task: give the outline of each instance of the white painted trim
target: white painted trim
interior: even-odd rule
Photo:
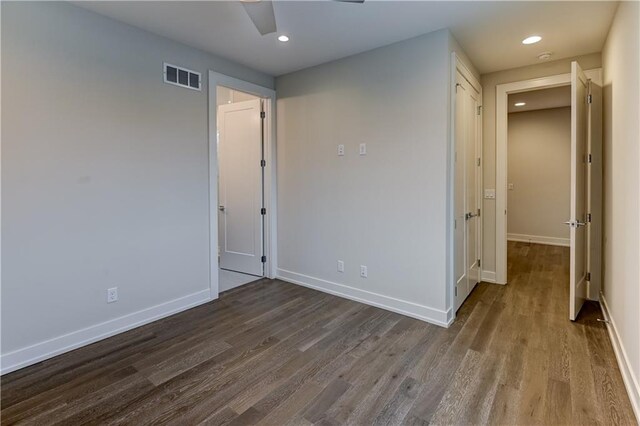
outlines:
[[[278,268],[277,278],[281,280],[313,289],[387,310],[437,325],[444,327],[448,327],[453,321],[453,309],[449,309],[445,311],[403,300],[359,289],[354,287],[317,278]]]
[[[495,276],[496,276],[495,272],[491,271],[484,271],[484,269],[481,273],[481,279],[483,282],[496,283],[496,281]]]
[[[507,170],[508,166],[507,143],[508,134],[507,130],[508,118],[508,94],[519,93],[539,89],[571,85],[571,73],[562,74],[515,82],[496,85],[496,197],[495,201],[496,223],[496,282],[500,284],[506,284],[507,278],[507,213],[506,209],[507,203]],[[584,71],[588,78],[597,81],[601,81],[601,68]]]
[[[210,283],[211,299],[217,299],[219,294],[218,259],[218,166],[217,145],[217,86],[221,86],[255,95],[266,100],[265,105],[266,117],[265,123],[266,129],[265,154],[266,160],[264,188],[265,192],[266,222],[264,233],[267,261],[265,265],[265,276],[269,278],[275,278],[277,266],[277,193],[276,170],[276,94],[275,90],[209,70],[209,94],[208,98],[209,112],[209,213],[210,241]]]
[[[570,247],[570,238],[563,238],[531,235],[523,234],[507,233],[507,241],[525,242],[532,243],[548,245]]]
[[[75,331],[4,354],[0,358],[0,374],[5,374],[95,342],[186,310],[210,301],[210,291],[207,289],[145,309],[110,320],[79,330]]]
[[[615,321],[611,315],[605,296],[602,292],[600,295],[601,307],[604,317],[608,322],[607,327],[618,365],[622,375],[623,381],[636,417],[636,422],[640,421],[640,387],[638,379],[635,375],[632,366],[617,329]]]

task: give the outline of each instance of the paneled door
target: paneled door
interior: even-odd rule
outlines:
[[[570,220],[565,223],[570,226],[570,319],[575,321],[587,296],[588,276],[588,252],[587,231],[588,177],[588,103],[587,92],[589,83],[578,63],[574,61],[572,65],[571,88],[571,189]]]
[[[455,177],[454,200],[455,219],[454,226],[455,263],[454,267],[456,279],[455,298],[455,309],[459,308],[480,280],[480,204],[478,194],[480,178],[480,132],[481,128],[480,115],[480,95],[461,73],[457,72],[456,77],[455,118]]]
[[[263,216],[261,210],[263,206],[263,178],[262,171],[263,139],[261,105],[261,99],[252,100],[218,106],[219,139],[218,143],[219,173],[219,230],[220,268],[259,276],[263,276]]]

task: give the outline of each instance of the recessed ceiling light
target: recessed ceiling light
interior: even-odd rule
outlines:
[[[525,45],[532,44],[536,43],[540,41],[541,41],[542,37],[535,35],[525,38],[522,42],[522,44],[527,44]]]
[[[282,42],[287,42],[289,41],[289,37],[285,35],[280,35],[278,38],[279,41]]]
[[[525,106],[527,104],[524,102],[518,102],[514,104],[514,106],[519,107]]]

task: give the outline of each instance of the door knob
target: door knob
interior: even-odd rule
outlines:
[[[465,214],[465,220],[468,220],[474,217],[478,216],[478,215],[471,212]]]
[[[219,207],[219,211],[224,212],[225,210],[225,206],[220,205]]]

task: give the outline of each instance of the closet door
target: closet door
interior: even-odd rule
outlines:
[[[456,282],[455,297],[455,305],[456,311],[468,296],[480,279],[479,265],[480,253],[480,233],[478,187],[480,176],[480,166],[479,159],[480,141],[479,132],[481,127],[478,114],[480,102],[479,94],[458,71],[456,78],[455,117],[454,137],[455,141],[454,202],[454,269]]]

